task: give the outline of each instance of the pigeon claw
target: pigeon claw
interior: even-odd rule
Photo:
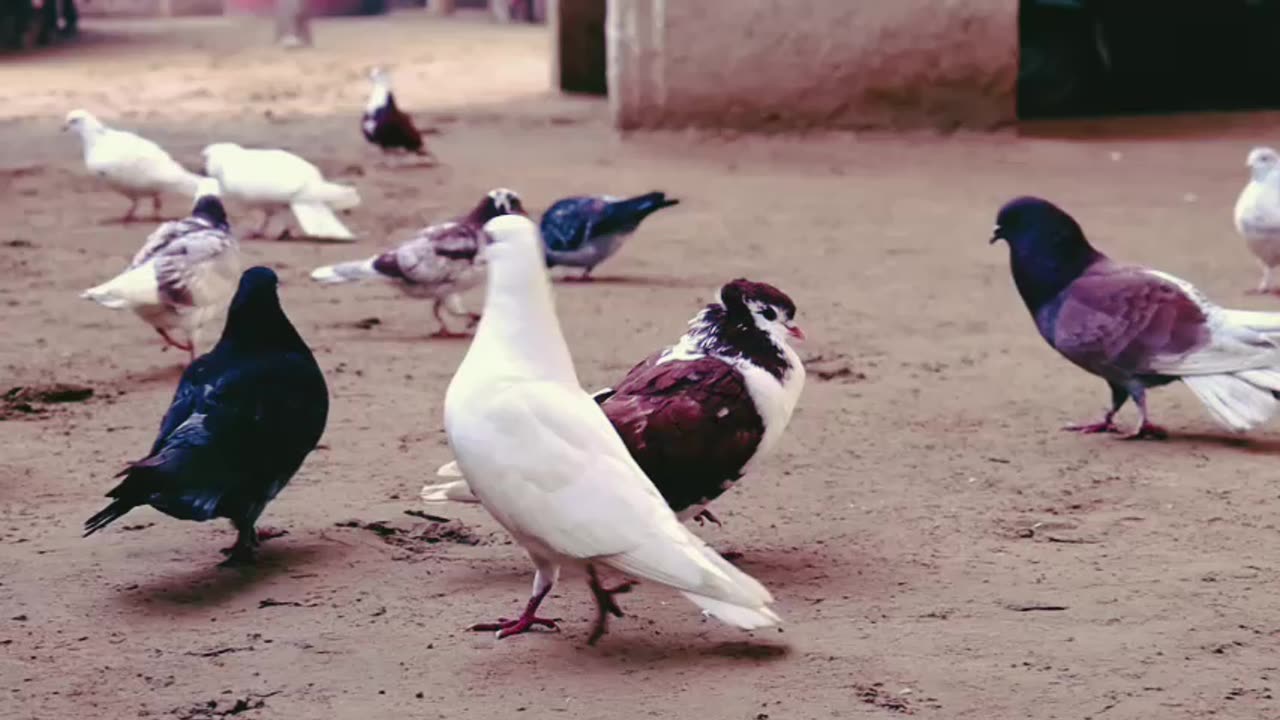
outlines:
[[[710,510],[704,509],[696,514],[693,518],[699,525],[703,525],[707,522],[710,522],[721,528],[723,523]]]
[[[1099,422],[1064,426],[1062,430],[1086,434],[1109,433],[1119,433],[1120,431],[1109,419]]]
[[[631,580],[625,581],[611,588],[606,588],[600,583],[594,566],[588,566],[589,585],[597,605],[597,620],[588,639],[588,645],[595,645],[606,633],[608,616],[612,615],[619,618],[625,615],[614,599],[614,595],[628,593],[637,583]]]
[[[501,639],[530,631],[538,627],[546,628],[554,632],[559,632],[559,618],[542,618],[527,613],[516,619],[499,618],[497,622],[475,624],[470,627],[470,631],[496,631],[496,638]]]
[[[1168,439],[1169,433],[1165,428],[1151,423],[1144,422],[1136,431],[1125,436],[1124,439],[1129,440],[1163,440]]]

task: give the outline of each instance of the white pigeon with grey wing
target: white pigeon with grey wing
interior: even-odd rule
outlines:
[[[217,339],[229,302],[237,287],[241,264],[238,241],[231,232],[224,208],[219,198],[217,180],[203,178],[198,185],[194,207],[189,217],[164,223],[152,233],[125,270],[107,282],[84,291],[81,296],[109,308],[132,310],[155,329],[168,345],[184,350],[193,359]]]
[[[630,582],[610,589],[601,584],[597,569],[607,566],[627,575],[671,587],[721,621],[748,630],[778,624],[771,594],[757,581],[727,562],[682,525],[631,455],[598,404],[582,390],[555,313],[548,273],[537,227],[524,216],[502,216],[487,223],[489,272],[484,315],[469,349],[448,388],[445,399],[445,429],[459,466],[482,505],[527,551],[536,569],[532,596],[520,618],[473,626],[477,630],[497,630],[500,638],[538,627],[555,627],[555,621],[539,617],[536,611],[551,589],[563,565],[585,566],[599,613],[589,643],[603,635],[607,615],[622,616],[613,596],[630,588]]]
[[[226,196],[264,211],[264,219],[256,234],[265,235],[274,214],[286,209],[291,211],[305,236],[338,240],[354,240],[354,235],[338,218],[334,211],[352,209],[360,204],[360,196],[355,188],[326,180],[318,167],[297,155],[278,149],[252,149],[225,142],[208,145],[203,151],[207,174],[219,180]],[[287,234],[287,227],[280,236]]]
[[[313,279],[324,284],[341,284],[373,279],[393,282],[405,295],[433,300],[433,313],[439,325],[434,337],[454,337],[460,334],[450,330],[441,314],[442,308],[457,316],[465,317],[472,326],[478,321],[479,315],[468,312],[462,302],[461,293],[479,284],[484,276],[483,248],[488,239],[482,227],[490,219],[505,214],[524,214],[519,194],[504,188],[496,188],[485,195],[469,213],[451,220],[431,224],[391,250],[363,259],[319,267],[310,274]]]
[[[63,128],[75,131],[81,138],[85,165],[89,172],[113,189],[130,199],[131,205],[121,220],[126,222],[134,219],[139,201],[144,198],[151,198],[155,217],[159,217],[161,206],[161,195],[168,193],[191,197],[195,192],[201,176],[186,169],[157,144],[133,133],[108,127],[86,110],[76,109],[68,113]]]
[[[1268,293],[1280,291],[1272,282],[1272,275],[1280,263],[1280,157],[1274,149],[1267,147],[1257,147],[1249,153],[1246,164],[1250,171],[1250,180],[1239,196],[1234,209],[1234,223],[1238,232],[1246,241],[1249,248],[1262,266],[1263,274],[1261,281],[1255,292]]]

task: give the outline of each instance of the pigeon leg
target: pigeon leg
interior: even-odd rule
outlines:
[[[481,315],[477,313],[468,312],[462,302],[461,298],[458,294],[454,293],[448,296],[445,300],[445,308],[453,315],[467,318],[468,322],[468,329],[474,328],[479,322]]]
[[[558,632],[558,618],[541,618],[536,615],[536,611],[553,586],[559,571],[558,567],[535,559],[537,570],[534,580],[533,592],[521,616],[516,619],[500,618],[497,622],[475,624],[469,628],[473,631],[497,631],[497,638],[500,639],[529,631],[536,627],[544,627]]]
[[[184,343],[179,342],[169,335],[165,329],[159,328],[155,328],[157,333],[161,336],[167,346],[171,346],[181,350],[186,351],[194,358],[194,345],[192,342]]]
[[[1101,422],[1073,425],[1069,425],[1063,428],[1064,430],[1086,434],[1101,433],[1115,433],[1119,431],[1113,423],[1114,417],[1130,396],[1130,392],[1126,388],[1108,382],[1111,392],[1112,406]]]
[[[120,219],[120,223],[128,223],[134,220],[137,207],[139,203],[138,198],[130,198],[131,204],[129,208],[126,212]]]
[[[706,522],[711,522],[718,526],[722,527],[722,522],[709,510],[704,508],[700,512],[693,516],[693,519],[702,525]]]
[[[1272,268],[1265,264],[1261,263],[1263,273],[1259,285],[1254,289],[1248,290],[1246,294],[1266,294],[1274,292],[1271,287]]]
[[[262,221],[258,229],[251,233],[250,235],[254,237],[266,237],[266,231],[268,230],[273,213],[271,210],[264,208]]]
[[[231,520],[237,531],[237,540],[230,548],[224,548],[221,552],[228,557],[220,566],[231,567],[250,564],[254,561],[259,542],[259,537],[254,526],[255,514],[253,518],[240,518]]]
[[[160,195],[152,195],[153,217],[154,220],[161,220],[161,199]]]
[[[1145,397],[1145,389],[1140,386],[1132,393],[1140,413],[1140,427],[1134,432],[1124,437],[1128,440],[1137,440],[1146,439],[1163,440],[1169,437],[1168,431],[1162,427],[1150,422]]]
[[[588,565],[589,585],[597,605],[597,620],[588,639],[588,645],[594,645],[602,638],[606,631],[608,615],[613,615],[620,618],[625,616],[614,599],[615,595],[629,592],[637,582],[629,580],[611,588],[604,587],[599,581],[594,565]]]

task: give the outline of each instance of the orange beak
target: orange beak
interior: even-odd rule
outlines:
[[[806,339],[806,335],[800,327],[791,323],[787,323],[786,325],[789,335],[797,340],[802,342]]]

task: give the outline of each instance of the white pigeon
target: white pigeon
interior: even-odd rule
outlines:
[[[333,212],[358,206],[361,200],[355,188],[325,180],[319,168],[297,155],[278,149],[247,149],[236,144],[223,142],[207,146],[203,151],[207,174],[218,179],[226,195],[264,211],[263,223],[256,234],[265,235],[273,215],[284,208],[291,210],[305,236],[340,240],[354,240],[354,236]]]
[[[1280,290],[1272,285],[1272,273],[1280,264],[1280,155],[1270,147],[1257,147],[1248,154],[1246,166],[1250,168],[1251,178],[1239,196],[1234,209],[1234,223],[1237,230],[1245,239],[1251,252],[1258,258],[1263,270],[1262,280],[1255,292],[1270,293]]]
[[[78,132],[82,141],[85,164],[90,173],[100,178],[113,189],[129,198],[132,204],[121,220],[127,222],[134,218],[138,203],[143,198],[151,198],[155,217],[160,217],[161,195],[165,193],[181,194],[188,197],[195,193],[200,176],[187,170],[157,144],[130,132],[108,128],[89,112],[82,109],[76,109],[68,113],[63,128]]]
[[[611,589],[601,585],[595,568],[602,566],[674,588],[715,618],[743,629],[756,629],[780,623],[770,593],[758,582],[727,562],[681,524],[630,454],[598,404],[582,390],[556,316],[538,229],[527,217],[508,215],[487,222],[489,271],[485,311],[468,352],[447,389],[444,412],[446,432],[461,471],[486,510],[525,548],[536,568],[532,596],[520,618],[473,626],[477,630],[497,630],[500,638],[540,626],[555,628],[555,622],[535,615],[564,564],[585,565],[599,614],[589,642],[594,643],[604,633],[607,614],[622,616],[612,596],[630,588],[630,582]]]
[[[241,262],[238,242],[230,230],[216,180],[204,177],[198,185],[194,207],[189,217],[164,223],[151,234],[125,271],[106,282],[83,292],[81,296],[113,309],[130,309],[155,328],[167,344],[187,351],[193,360],[200,349],[209,347],[221,331],[221,323],[238,283]],[[181,338],[172,336],[178,330]]]
[[[340,284],[370,279],[379,279],[392,282],[409,296],[433,299],[433,314],[440,326],[434,337],[455,337],[461,334],[450,331],[441,314],[442,307],[447,308],[452,315],[467,317],[473,326],[480,316],[466,311],[459,294],[481,283],[484,275],[483,248],[488,239],[483,230],[483,224],[499,215],[524,212],[519,196],[512,190],[497,188],[488,192],[468,214],[451,220],[432,224],[391,250],[368,258],[316,268],[310,275],[314,280],[327,284]]]

